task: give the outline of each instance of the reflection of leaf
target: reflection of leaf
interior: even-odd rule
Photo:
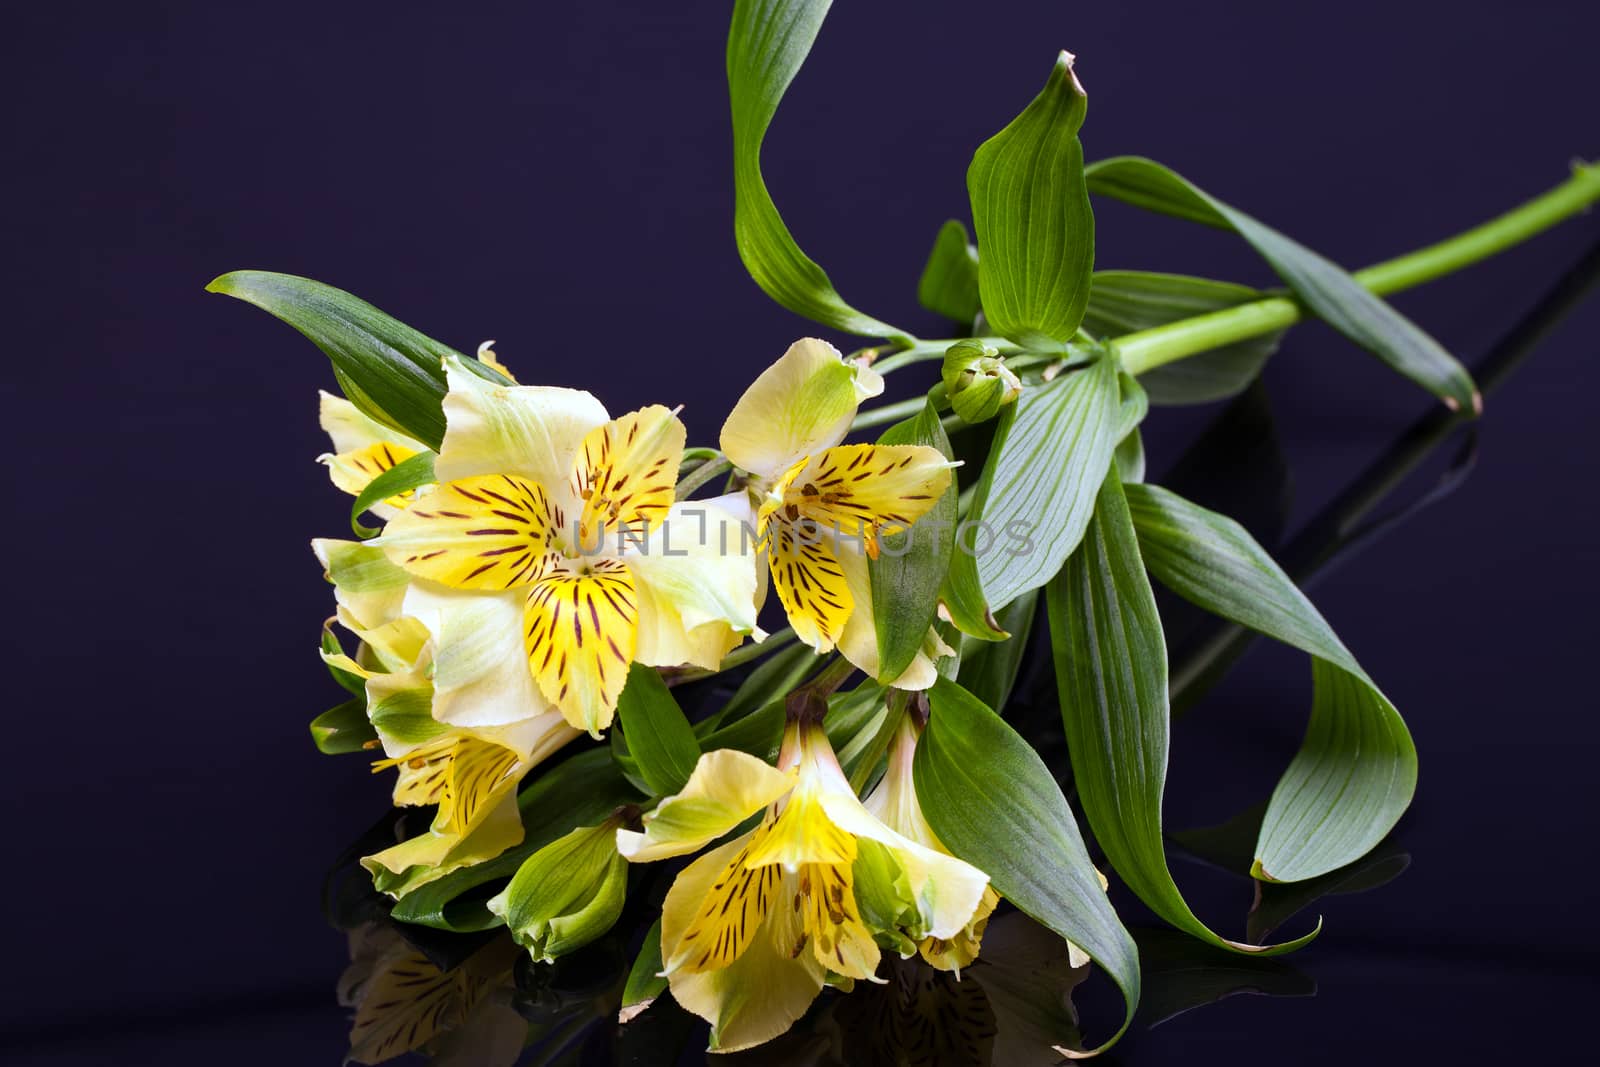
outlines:
[[[1360,859],[1322,876],[1297,883],[1256,883],[1256,897],[1247,920],[1246,940],[1259,944],[1286,920],[1324,897],[1361,892],[1381,886],[1397,877],[1410,865],[1410,855],[1391,837]],[[1168,833],[1168,839],[1193,858],[1239,877],[1252,861],[1255,843],[1266,808],[1266,802],[1255,804],[1218,825]]]
[[[1090,966],[1072,967],[1066,943],[1021,912],[1011,911],[992,919],[985,930],[980,959],[964,976],[982,986],[987,995],[996,1030],[992,1062],[996,1065],[1054,1064],[1060,1060],[1055,1048],[1081,1048],[1082,1042],[1077,1013],[1071,999],[1074,989],[1088,977]]]
[[[1146,989],[1140,1006],[1139,1019],[1150,1029],[1180,1014],[1242,993],[1278,997],[1315,997],[1318,987],[1313,979],[1281,959],[1252,956],[1242,956],[1215,949],[1173,930],[1140,928],[1132,931],[1139,948]]]
[[[1397,842],[1389,841],[1379,846],[1367,855],[1347,866],[1306,882],[1277,884],[1258,883],[1258,899],[1247,920],[1246,935],[1248,940],[1259,943],[1281,926],[1283,922],[1323,897],[1361,892],[1376,888],[1394,880],[1409,867],[1412,858]]]

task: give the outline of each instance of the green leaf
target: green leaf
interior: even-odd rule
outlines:
[[[1043,90],[1016,119],[977,149],[966,177],[980,252],[978,271],[982,306],[990,328],[1020,344],[1059,351],[1079,327],[1089,296],[1094,257],[1094,222],[1084,178],[1083,151],[1077,136],[1086,112],[1086,97],[1072,70],[1073,56],[1062,52]]]
[[[984,704],[1002,714],[1016,681],[1032,630],[1037,604],[1037,591],[1031,591],[1017,597],[1001,611],[999,621],[1012,635],[1006,640],[998,642],[984,642],[965,638],[961,643],[957,681]]]
[[[1096,271],[1082,326],[1097,337],[1116,337],[1261,299],[1268,294],[1247,286],[1189,276],[1131,271]],[[1171,405],[1208,403],[1235,395],[1251,384],[1280,343],[1283,330],[1231,344],[1156,368],[1139,377],[1153,403]]]
[[[966,227],[957,219],[946,220],[940,229],[919,281],[918,300],[925,309],[960,323],[964,329],[971,327],[979,311],[978,255],[976,247],[970,243]]]
[[[299,330],[329,357],[342,390],[355,406],[375,419],[437,449],[442,441],[445,425],[441,404],[446,390],[442,359],[459,353],[392,318],[366,302],[333,287],[306,278],[263,271],[236,271],[214,279],[205,289],[252,303]],[[505,378],[486,365],[470,358],[463,363],[488,380],[506,383]]]
[[[912,664],[936,618],[940,590],[948,570],[954,543],[958,491],[953,477],[944,495],[918,522],[899,534],[883,537],[879,557],[868,564],[875,625],[880,657],[878,681],[888,686]],[[918,415],[890,427],[879,437],[879,445],[921,445],[937,449],[948,460],[953,455],[936,407],[930,400]]]
[[[353,531],[358,537],[369,538],[377,535],[381,530],[364,526],[359,520],[361,515],[375,505],[401,494],[432,483],[436,480],[434,470],[434,453],[422,452],[408,458],[374,478],[357,496],[352,506],[350,523]]]
[[[760,154],[764,138],[783,95],[807,57],[832,0],[738,0],[735,6],[727,47],[727,72],[732,110],[735,198],[735,237],[740,257],[756,283],[779,304],[807,318],[853,334],[908,339],[903,331],[854,309],[839,296],[825,272],[799,248],[772,200],[761,173]]]
[[[956,684],[941,678],[930,691],[930,721],[915,751],[913,774],[918,800],[937,837],[955,854],[988,873],[996,890],[1026,914],[1078,946],[1100,964],[1121,989],[1128,1007],[1125,1022],[1104,1048],[1115,1042],[1126,1029],[1140,998],[1140,973],[1136,948],[1104,893],[1063,794],[1033,748],[995,713]]]
[[[523,818],[524,842],[492,860],[456,871],[405,894],[395,903],[391,916],[396,920],[456,932],[478,932],[499,925],[500,920],[486,908],[486,893],[472,891],[515,874],[525,860],[541,848],[577,828],[602,822],[621,805],[640,802],[643,798],[627,784],[605,748],[594,748],[573,756],[542,774],[519,793],[518,802]]]
[[[618,701],[617,712],[622,733],[642,779],[655,796],[665,796],[680,792],[693,770],[701,751],[693,729],[673,695],[654,668],[636,663],[631,666],[627,681]]]
[[[1103,353],[1086,367],[1025,390],[1017,402],[1003,409],[966,528],[958,534],[952,565],[953,580],[968,580],[961,572],[972,570],[988,604],[1001,608],[1023,592],[1041,586],[1056,573],[1080,541],[1093,512],[1096,492],[1113,460],[1119,421],[1118,373],[1113,359]]]
[[[1427,334],[1334,263],[1248,215],[1216,199],[1161,164],[1139,157],[1118,157],[1091,164],[1085,171],[1090,192],[1119,199],[1146,209],[1234,231],[1244,238],[1267,262],[1306,306],[1344,335],[1370,351],[1400,373],[1423,386],[1454,410],[1481,411],[1481,397],[1467,370]]]
[[[317,748],[325,754],[340,754],[361,751],[377,740],[377,735],[366,715],[366,702],[363,696],[345,702],[315,717],[310,724],[311,735]]]
[[[1173,881],[1164,852],[1162,814],[1169,736],[1167,665],[1163,634],[1119,478],[1113,470],[1103,481],[1094,517],[1080,547],[1046,591],[1064,730],[1081,803],[1098,842],[1122,879],[1158,915],[1180,929],[1216,947],[1245,952],[1288,950],[1311,938],[1263,949],[1219,937],[1193,914]]]
[[[722,726],[733,724],[775,699],[780,700],[821,667],[824,659],[807,645],[796,641],[763,660],[744,680],[722,708],[693,725],[696,737],[703,739]]]
[[[661,920],[659,915],[646,934],[626,979],[621,1001],[620,1022],[626,1023],[646,1008],[668,988],[668,980],[660,974],[664,968],[661,952]]]
[[[1253,875],[1275,881],[1297,881],[1321,875],[1354,861],[1377,844],[1397,822],[1414,793],[1417,771],[1416,750],[1402,719],[1291,580],[1240,525],[1156,486],[1129,486],[1128,502],[1146,565],[1161,583],[1200,607],[1307,652],[1313,657],[1313,706],[1307,736],[1273,794],[1260,832]]]

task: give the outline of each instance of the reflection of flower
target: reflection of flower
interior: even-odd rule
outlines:
[[[933,447],[907,445],[841,445],[862,399],[882,392],[882,379],[870,369],[844,360],[833,346],[817,339],[802,339],[758,377],[740,399],[721,430],[721,447],[731,462],[749,474],[748,496],[774,587],[797,636],[821,653],[837,647],[853,664],[875,677],[880,663],[866,560],[878,556],[880,538],[906,529],[934,505],[950,484],[949,462]],[[923,689],[935,681],[934,659],[951,653],[932,633],[925,649],[894,684],[900,688]]]
[[[529,1024],[510,1006],[517,949],[510,939],[501,936],[479,950],[458,967],[445,971],[411,946],[390,926],[370,922],[349,932],[351,962],[339,980],[339,1003],[355,1010],[347,1060],[362,1064],[379,1064],[410,1052],[427,1051],[432,1064],[464,1067],[510,1067],[522,1051]]]
[[[682,524],[673,552],[652,541],[675,512],[674,491],[684,440],[684,427],[670,410],[654,405],[612,420],[592,394],[568,389],[493,385],[469,371],[454,357],[447,359],[446,434],[434,467],[440,484],[394,516],[377,543],[408,574],[478,602],[497,601],[516,622],[504,635],[522,646],[523,660],[542,694],[573,726],[597,734],[610,724],[630,663],[716,665],[727,651],[755,628],[754,579],[746,562],[682,535],[685,530],[704,528],[699,517]]]
[[[874,914],[890,914],[927,935],[951,938],[969,922],[982,897],[988,878],[970,865],[906,839],[872,816],[861,804],[843,774],[819,724],[799,720],[788,727],[776,769],[744,753],[720,749],[703,755],[683,791],[661,803],[640,832],[618,831],[618,849],[631,861],[647,861],[692,852],[765,810],[760,825],[703,855],[678,875],[663,905],[661,949],[674,999],[712,1024],[712,1048],[746,1048],[784,1032],[806,1009],[831,974],[848,979],[873,979],[881,957],[875,934],[898,940],[904,936],[872,924]]]

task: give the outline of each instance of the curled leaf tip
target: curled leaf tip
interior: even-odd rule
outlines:
[[[1076,55],[1064,49],[1059,52],[1057,63],[1058,69],[1064,70],[1066,76],[1070,81],[1074,92],[1078,95],[1086,97],[1086,92],[1075,71]]]
[[[1471,400],[1473,413],[1475,417],[1481,416],[1483,412],[1483,398],[1481,392],[1475,389],[1472,394]]]

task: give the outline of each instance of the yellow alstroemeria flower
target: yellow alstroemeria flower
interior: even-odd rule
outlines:
[[[516,795],[517,786],[531,768],[580,734],[537,692],[515,641],[508,660],[504,635],[507,625],[514,635],[521,620],[504,616],[494,602],[421,587],[370,543],[322,540],[312,544],[335,588],[339,621],[362,641],[356,657],[324,654],[330,664],[364,679],[367,710],[386,755],[373,770],[398,769],[393,799],[399,806],[438,805],[430,831],[362,860],[380,879],[383,890],[397,895],[462,866],[490,859],[523,840]]]
[[[710,503],[673,503],[685,429],[672,411],[656,405],[613,419],[590,393],[562,388],[496,385],[476,376],[453,357],[447,360],[446,433],[434,467],[440,483],[394,517],[377,540],[392,561],[426,586],[500,604],[491,611],[518,619],[508,635],[521,646],[524,669],[571,724],[596,735],[610,724],[631,663],[712,667],[747,634],[755,632],[755,580],[746,561],[724,551],[704,532],[732,522]]]
[[[883,380],[868,367],[845,361],[833,346],[811,337],[798,341],[743,394],[722,429],[720,447],[733,464],[750,475],[748,494],[758,543],[763,547],[772,582],[798,637],[819,652],[837,649],[860,669],[876,677],[879,660],[866,560],[878,556],[880,539],[908,528],[934,505],[950,484],[950,463],[935,449],[923,446],[842,445],[862,399],[880,394]],[[926,689],[936,678],[935,659],[952,653],[932,632],[924,649],[894,685],[904,689]]]
[[[804,1013],[831,974],[850,979],[873,979],[881,952],[857,898],[897,892],[909,901],[927,935],[949,938],[965,928],[983,897],[988,877],[968,864],[904,838],[871,815],[852,791],[819,724],[800,721],[789,725],[776,768],[736,750],[716,750],[703,755],[682,792],[663,801],[645,820],[643,832],[618,831],[618,850],[632,862],[650,861],[695,851],[766,809],[759,826],[704,854],[678,875],[666,897],[662,917],[662,956],[674,999],[712,1024],[712,1049],[727,1051],[749,1047],[781,1034]]]
[[[317,457],[328,469],[330,478],[336,487],[353,496],[359,495],[373,479],[407,459],[427,449],[424,445],[360,412],[350,401],[320,391],[320,425],[331,439],[333,451]],[[372,512],[381,518],[392,518],[412,496],[411,491],[371,507]]]

